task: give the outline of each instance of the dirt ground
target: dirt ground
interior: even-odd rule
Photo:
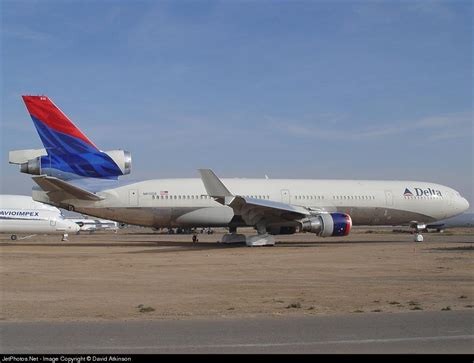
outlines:
[[[35,321],[184,319],[215,316],[222,317],[317,314],[393,312],[416,310],[449,310],[472,309],[474,302],[473,266],[474,237],[472,229],[425,234],[425,242],[416,244],[408,233],[393,233],[391,229],[357,229],[347,238],[323,239],[310,234],[278,236],[276,247],[251,247],[218,244],[221,234],[199,234],[199,243],[191,244],[191,235],[175,235],[157,234],[149,229],[134,228],[112,233],[71,235],[68,242],[60,242],[60,236],[39,236],[23,240],[11,241],[8,235],[0,235],[0,319],[5,321]]]

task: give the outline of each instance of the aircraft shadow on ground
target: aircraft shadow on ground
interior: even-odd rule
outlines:
[[[20,242],[18,243],[9,241],[7,242],[0,242],[0,246],[5,247],[73,247],[88,248],[92,247],[96,248],[107,247],[132,248],[141,247],[149,247],[149,249],[136,251],[117,252],[130,254],[143,253],[158,253],[182,251],[193,251],[228,248],[245,247],[245,243],[239,244],[225,244],[214,242],[200,242],[196,243],[175,241],[143,241],[91,242],[65,242],[61,241],[55,242],[26,242],[28,243]]]
[[[470,244],[466,246],[450,247],[441,247],[428,249],[431,251],[437,252],[452,251],[454,252],[459,251],[467,251],[474,252],[474,247],[473,242],[462,242]]]
[[[194,243],[183,241],[144,241],[137,240],[131,241],[78,242],[65,242],[61,241],[43,242],[14,242],[10,241],[0,242],[0,247],[69,247],[96,248],[107,247],[130,248],[143,247],[147,249],[129,251],[115,251],[112,253],[125,253],[129,254],[152,253],[178,252],[208,250],[234,248],[249,248],[243,243],[226,244],[215,242],[202,242]],[[369,244],[373,245],[378,244],[411,244],[414,246],[425,247],[429,247],[429,242],[416,243],[410,240],[386,240],[380,241],[352,240],[350,241],[335,241],[281,242],[277,242],[273,248],[316,248],[336,246],[346,246],[364,244]],[[474,246],[468,242],[469,246],[453,247],[446,247],[430,248],[431,251],[474,251]]]

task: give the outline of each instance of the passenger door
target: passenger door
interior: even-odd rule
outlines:
[[[290,204],[290,191],[287,189],[282,189],[281,192],[281,202],[283,203]]]
[[[129,205],[133,207],[137,207],[138,205],[138,190],[134,189],[130,189],[129,192]]]

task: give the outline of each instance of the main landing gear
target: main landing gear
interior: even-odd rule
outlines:
[[[229,230],[230,233],[223,235],[221,243],[245,243],[248,247],[265,246],[275,246],[275,241],[273,236],[267,233],[265,225],[257,225],[257,235],[247,236],[243,234],[238,234],[235,227],[231,227]]]
[[[414,235],[414,242],[423,242],[424,240],[422,233],[424,231],[426,231],[426,225],[424,224],[418,224],[414,225],[415,230]]]

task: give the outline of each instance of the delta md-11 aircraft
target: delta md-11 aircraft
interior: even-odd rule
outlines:
[[[410,225],[416,229],[415,241],[423,241],[421,232],[427,223],[457,215],[468,209],[469,203],[454,189],[438,184],[416,181],[263,179],[220,179],[209,169],[200,169],[200,178],[150,180],[137,182],[117,180],[121,176],[131,172],[131,154],[123,150],[102,151],[74,125],[72,121],[46,96],[22,96],[26,106],[44,146],[43,149],[16,150],[10,152],[10,163],[19,164],[22,172],[34,175],[32,179],[37,184],[32,193],[34,200],[82,213],[123,223],[153,227],[228,227],[230,233],[224,235],[222,242],[245,242],[248,246],[274,245],[273,235],[299,232],[311,232],[323,237],[348,235],[352,225]],[[237,227],[252,226],[258,232],[253,236],[237,235]]]

